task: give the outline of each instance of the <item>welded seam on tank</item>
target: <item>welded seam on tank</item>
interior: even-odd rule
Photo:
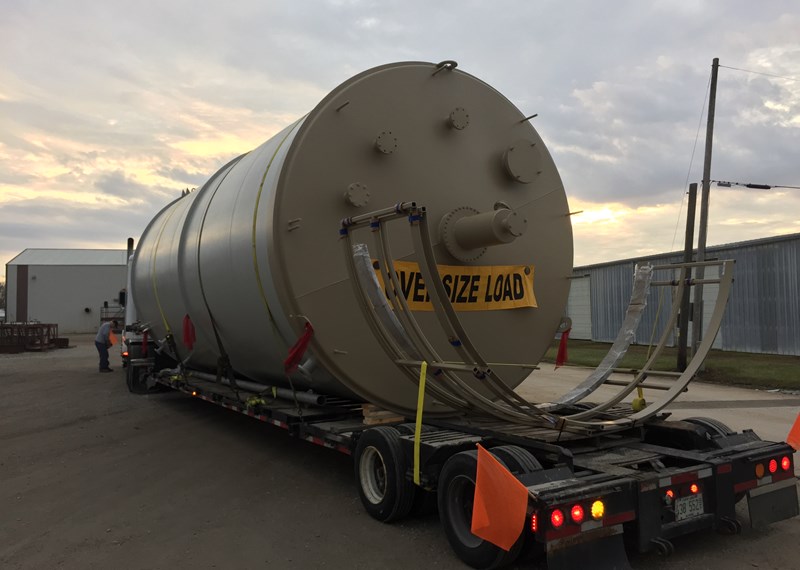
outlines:
[[[297,121],[292,126],[277,146],[270,159],[262,176],[257,194],[253,212],[253,219],[251,237],[253,261],[256,279],[260,295],[270,320],[276,331],[280,334],[280,330],[276,322],[267,300],[260,274],[257,252],[256,238],[258,211],[265,182],[272,165],[278,153],[287,139],[305,119],[307,116],[306,114]]]

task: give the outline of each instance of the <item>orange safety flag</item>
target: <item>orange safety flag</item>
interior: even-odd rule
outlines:
[[[114,331],[109,330],[109,336],[108,334],[109,343],[111,346],[115,345],[117,341],[116,337],[113,332]]]
[[[307,349],[314,332],[314,330],[310,322],[306,322],[304,326],[304,331],[293,346],[291,347],[287,356],[283,363],[286,375],[291,374],[296,371]]]
[[[520,536],[525,526],[528,497],[528,489],[487,450],[478,443],[478,458],[471,530],[473,534],[505,550],[509,551]]]
[[[568,340],[571,328],[562,332],[558,350],[557,353],[555,365],[555,369],[556,369],[566,364],[568,358],[567,345]]]
[[[786,440],[789,445],[796,451],[800,450],[800,414],[798,414],[797,418],[794,423],[792,428],[790,430]]]
[[[191,319],[187,313],[183,319],[182,325],[183,339],[183,344],[191,351],[196,341],[196,335],[195,328]]]

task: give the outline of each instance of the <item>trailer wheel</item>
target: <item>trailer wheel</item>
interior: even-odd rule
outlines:
[[[406,436],[410,435],[414,435],[416,431],[416,424],[411,422],[404,423],[393,426],[400,434]],[[421,424],[421,433],[432,433],[436,429],[426,424]]]
[[[727,436],[732,435],[736,432],[725,424],[712,418],[706,417],[692,417],[690,418],[686,418],[684,421],[703,427],[713,436]]]
[[[407,464],[401,445],[399,432],[391,427],[381,426],[365,430],[359,439],[355,451],[355,472],[361,501],[370,516],[382,522],[392,522],[408,515],[413,504],[415,489],[414,484],[406,479]]]
[[[528,451],[518,446],[510,445],[494,447],[489,450],[504,463],[513,472],[520,474],[530,473],[542,469],[541,463]]]
[[[502,549],[474,535],[471,531],[471,526],[477,464],[477,451],[465,451],[453,455],[445,464],[439,478],[438,502],[440,518],[450,545],[462,561],[475,569],[488,570],[498,568],[512,563],[518,557],[524,541],[524,532],[508,553]],[[499,456],[500,463],[505,463]]]
[[[149,392],[147,384],[147,378],[148,372],[146,368],[130,366],[126,370],[126,383],[130,393],[137,394],[145,394]]]

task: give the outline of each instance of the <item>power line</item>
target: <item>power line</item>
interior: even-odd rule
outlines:
[[[709,88],[711,81],[711,72],[709,76],[703,102],[702,104],[695,138],[690,159],[680,205],[675,228],[673,235],[672,245],[670,247],[671,251],[674,247],[680,223],[683,207],[688,192],[689,180],[695,154],[700,131],[702,124],[702,120],[705,114],[706,103],[709,95]]]
[[[800,81],[800,79],[792,77],[775,74],[768,73],[734,67],[722,65],[721,64],[718,66],[728,69],[735,70],[748,73],[760,75],[777,78],[793,81]]]
[[[746,188],[767,190],[777,188],[800,189],[800,186],[774,185],[755,183],[745,183],[729,181],[713,180],[709,182],[715,182],[718,187],[722,187],[729,188],[733,186],[746,187]]]

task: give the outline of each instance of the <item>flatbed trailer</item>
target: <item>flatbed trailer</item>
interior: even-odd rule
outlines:
[[[625,548],[668,555],[674,550],[672,539],[706,528],[737,535],[742,527],[735,514],[735,504],[746,497],[752,526],[759,527],[800,514],[792,449],[788,444],[763,441],[751,430],[736,433],[710,417],[674,421],[661,414],[636,427],[611,433],[580,434],[540,427],[520,426],[488,418],[455,415],[449,418],[426,419],[419,434],[406,418],[379,426],[366,425],[362,402],[318,395],[306,402],[290,397],[277,397],[268,391],[255,395],[191,372],[158,367],[155,356],[130,359],[128,374],[129,388],[135,393],[170,388],[284,429],[294,437],[353,456],[360,497],[370,516],[386,523],[437,508],[448,539],[458,557],[475,568],[499,568],[521,557],[547,557],[548,569],[572,568],[590,562],[594,568],[629,568]],[[487,448],[528,489],[529,497],[523,534],[508,552],[474,536],[470,529],[477,445]],[[413,483],[415,438],[419,437],[419,486]]]

